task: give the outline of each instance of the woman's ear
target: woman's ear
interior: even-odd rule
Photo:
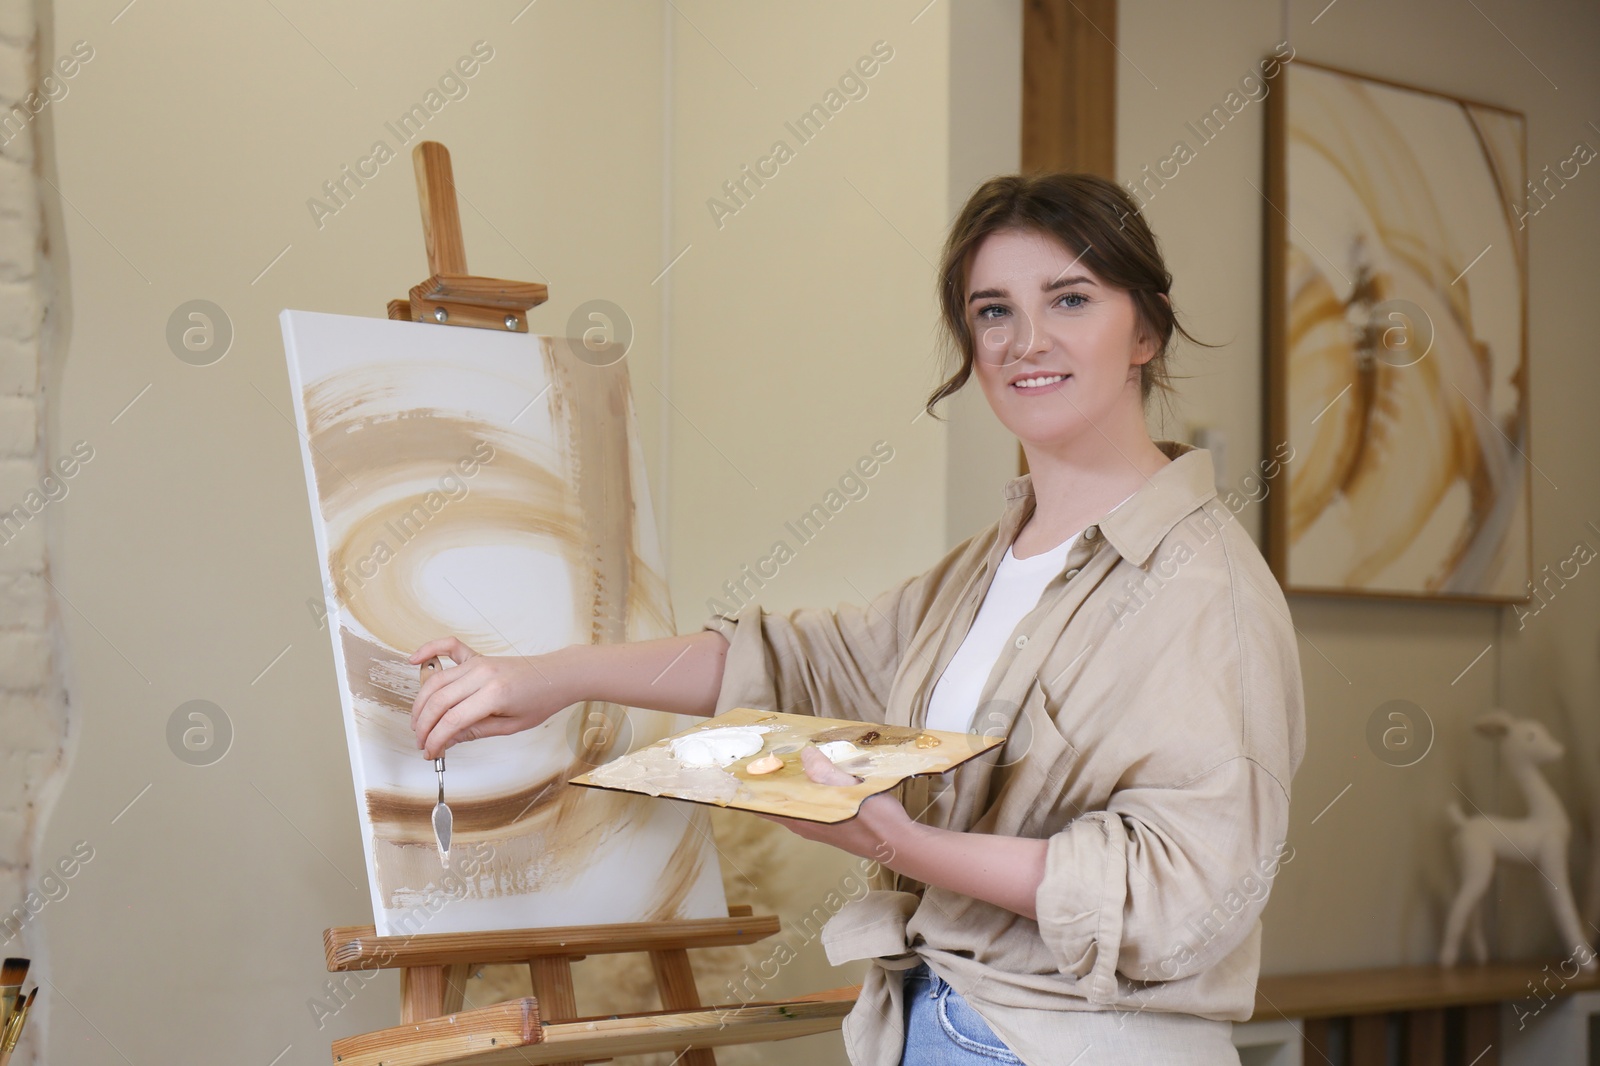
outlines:
[[[1141,351],[1139,355],[1133,362],[1133,366],[1141,366],[1152,360],[1156,354],[1155,345],[1152,338],[1144,333],[1142,321],[1136,328],[1139,332],[1138,339]],[[1155,294],[1170,308],[1170,300],[1164,292]]]

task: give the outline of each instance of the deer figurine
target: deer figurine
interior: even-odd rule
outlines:
[[[1522,818],[1478,814],[1468,817],[1454,801],[1448,806],[1461,873],[1461,884],[1449,911],[1440,958],[1441,966],[1454,966],[1459,956],[1461,938],[1490,884],[1497,859],[1524,862],[1537,868],[1565,950],[1586,972],[1597,969],[1595,954],[1584,934],[1572,893],[1568,864],[1570,822],[1561,801],[1537,767],[1562,757],[1566,750],[1539,721],[1517,718],[1500,709],[1481,716],[1475,724],[1476,731],[1497,741],[1502,762],[1522,790],[1529,812]],[[1471,950],[1477,962],[1488,961],[1481,923],[1473,921]]]

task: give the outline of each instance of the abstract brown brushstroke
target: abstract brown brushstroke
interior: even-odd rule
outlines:
[[[551,382],[549,409],[559,439],[546,465],[526,456],[529,441],[494,425],[420,409],[379,416],[362,416],[363,404],[385,392],[371,370],[327,379],[307,389],[304,400],[310,445],[324,513],[339,516],[340,526],[329,523],[328,567],[336,582],[349,573],[340,601],[374,641],[341,626],[348,687],[366,705],[358,710],[365,738],[412,758],[417,754],[408,714],[417,691],[416,670],[400,652],[440,635],[433,613],[416,596],[419,569],[442,550],[534,537],[558,553],[574,578],[574,627],[596,643],[624,642],[632,632],[665,633],[673,630],[665,580],[637,557],[633,462],[626,430],[632,417],[626,372],[621,365],[597,367],[581,363],[543,337],[538,346]],[[564,781],[611,757],[627,730],[579,730],[580,744],[566,764],[538,780],[491,794],[472,794],[470,781],[451,797],[457,839],[493,843],[496,858],[467,887],[478,898],[533,892],[573,876],[600,841],[638,825],[646,799],[578,790]],[[397,908],[426,897],[441,876],[428,819],[436,797],[372,788],[365,795],[382,898]],[[355,565],[407,515],[415,515],[437,480],[482,443],[495,449],[460,497],[429,513],[417,533],[369,576]],[[691,821],[650,908],[653,916],[674,917],[705,872],[707,844]],[[485,629],[456,634],[479,650],[503,648],[507,642],[485,618]],[[571,713],[619,722],[626,709],[592,702]],[[671,731],[664,725],[634,740],[647,742]],[[360,471],[359,485],[344,473]]]

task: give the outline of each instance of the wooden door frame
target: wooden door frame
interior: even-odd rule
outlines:
[[[1118,0],[1023,0],[1021,164],[1024,173],[1063,171],[1091,173],[1115,181],[1115,151]],[[1027,473],[1026,461],[1019,444],[1018,473]]]

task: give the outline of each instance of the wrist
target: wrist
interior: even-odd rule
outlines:
[[[927,827],[911,818],[902,805],[890,797],[885,797],[885,803],[871,805],[878,808],[878,812],[868,824],[880,842],[875,854],[868,857],[897,872],[906,872],[900,868],[917,851]]]
[[[597,690],[602,687],[595,679],[600,675],[591,668],[593,654],[599,649],[595,645],[571,644],[539,657],[541,672],[552,687],[551,695],[561,709],[589,700],[605,700],[607,695]]]

